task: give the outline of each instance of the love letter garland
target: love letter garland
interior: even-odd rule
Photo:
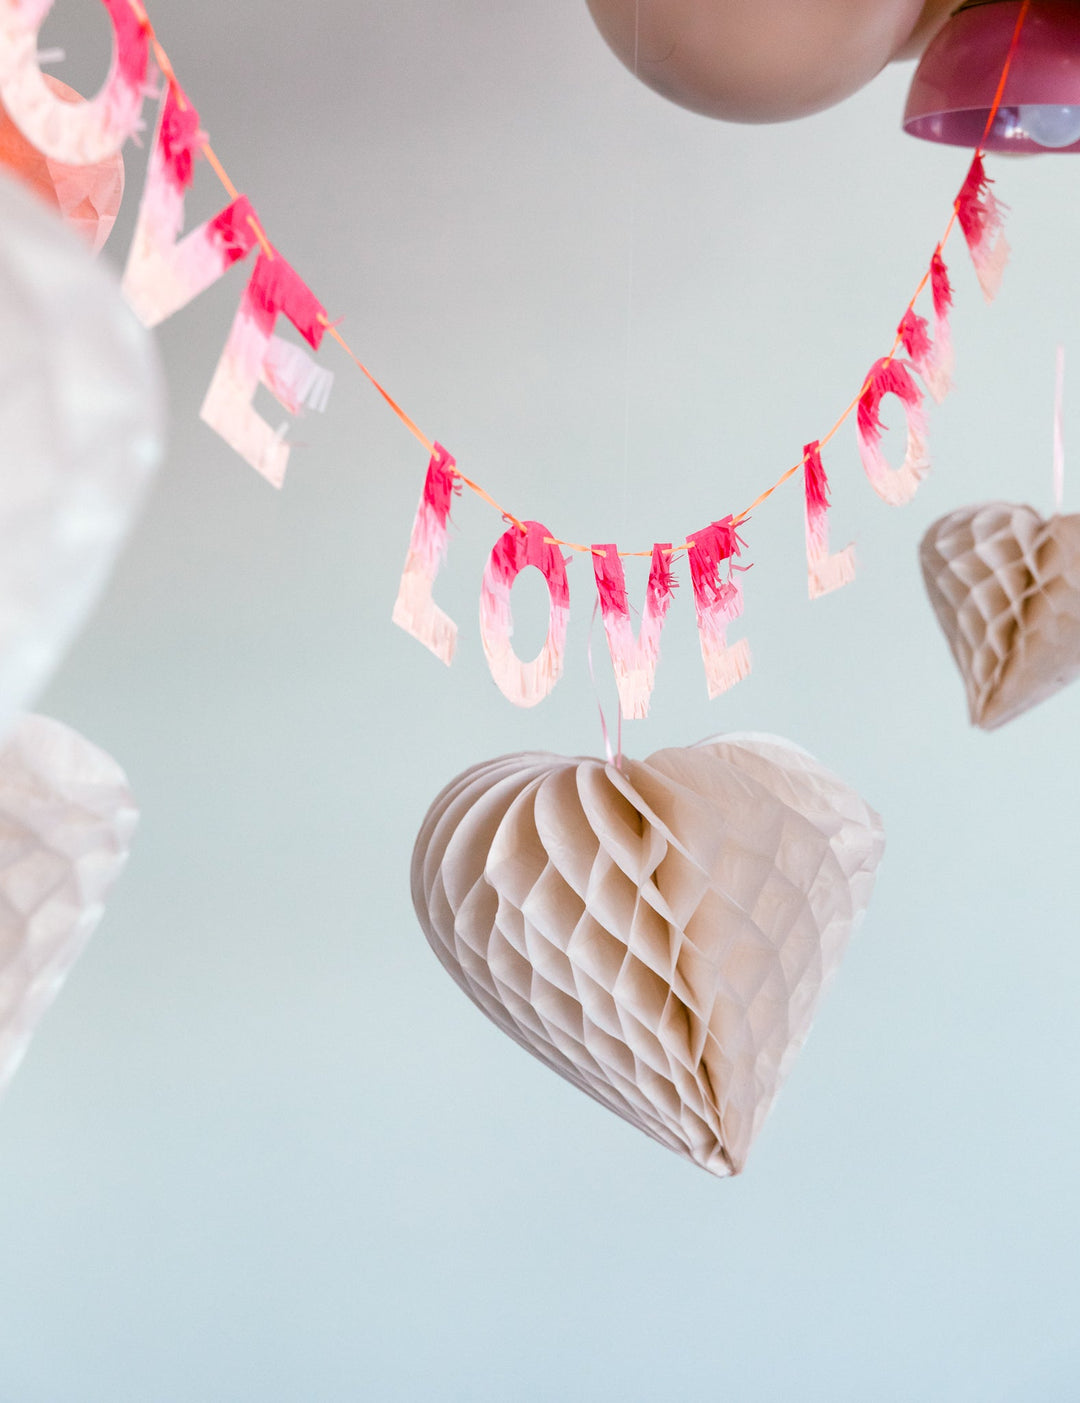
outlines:
[[[282,486],[290,452],[282,430],[273,431],[252,406],[255,389],[262,382],[290,415],[327,405],[332,376],[305,349],[275,335],[276,323],[285,317],[314,352],[327,334],[335,338],[401,421],[432,455],[394,610],[394,620],[448,664],[453,657],[457,628],[434,603],[433,583],[445,552],[450,499],[464,486],[498,508],[486,490],[460,472],[451,456],[428,439],[350,349],[316,297],[269,240],[250,202],[236,190],[214,153],[139,0],[103,0],[114,30],[114,61],[103,89],[92,101],[63,102],[44,83],[37,60],[37,35],[52,0],[0,0],[0,99],[18,126],[46,155],[70,163],[101,161],[138,132],[155,65],[164,80],[161,107],[124,281],[125,294],[144,323],[153,325],[178,311],[257,248],[256,261],[200,413],[205,422],[274,486]],[[526,522],[499,507],[509,526],[488,558],[481,598],[481,630],[485,653],[499,689],[517,705],[532,706],[549,693],[561,673],[570,589],[561,550],[590,554],[624,716],[644,717],[654,681],[660,635],[674,585],[673,559],[687,554],[709,696],[718,696],[751,670],[748,641],[727,642],[726,629],[742,612],[740,527],[784,481],[804,470],[809,594],[814,599],[849,582],[856,572],[852,547],[832,557],[828,551],[828,485],[820,453],[854,412],[860,456],[874,490],[892,506],[909,501],[929,468],[921,381],[937,401],[949,388],[952,358],[949,316],[953,297],[942,252],[954,225],[959,223],[987,300],[997,291],[1008,251],[1002,232],[1003,208],[992,193],[978,148],[930,264],[904,313],[889,353],[874,363],[859,392],[827,434],[744,511],[717,519],[679,543],[634,553],[564,541],[539,522]],[[523,664],[511,647],[510,587],[518,572],[529,565],[542,569],[551,595],[550,625],[541,655]],[[183,236],[184,200],[200,155],[208,159],[231,198],[218,215]],[[880,404],[887,394],[900,399],[907,416],[907,452],[900,470],[890,468],[881,449]],[[621,555],[646,555],[652,560],[640,633],[634,637]],[[986,130],[991,128],[1031,2],[1023,0]],[[927,285],[933,298],[934,334],[914,306]]]
[[[592,558],[602,617],[612,659],[622,715],[630,720],[646,717],[658,660],[660,635],[677,581],[670,569],[671,544],[658,544],[653,548],[645,602],[638,637],[634,636],[622,562],[615,544],[594,549]]]

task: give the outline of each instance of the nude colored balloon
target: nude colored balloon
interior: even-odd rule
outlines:
[[[637,72],[642,81],[666,98],[703,115],[741,122],[772,122],[801,117],[833,105],[867,84],[908,41],[923,14],[923,0],[586,0],[603,38],[627,67],[634,69],[636,17]]]
[[[71,165],[47,158],[26,139],[0,102],[0,163],[30,188],[85,238],[96,253],[104,245],[114,225],[121,204],[124,186],[124,162],[119,152],[103,161],[86,165]],[[82,95],[50,75],[44,75],[47,85],[65,101],[78,101]]]
[[[894,53],[893,58],[899,60],[917,57],[922,53],[957,8],[959,0],[926,0],[920,17],[908,40]]]

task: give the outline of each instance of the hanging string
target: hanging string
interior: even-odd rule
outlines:
[[[629,491],[629,468],[631,433],[631,418],[633,325],[638,186],[638,164],[639,150],[633,149],[635,144],[632,140],[629,200],[629,230],[627,272],[624,374],[625,388],[623,461],[622,470],[622,518],[621,529],[625,531]],[[640,0],[635,0],[634,25],[633,75],[636,81],[639,77],[640,27]],[[637,96],[636,85],[630,89],[631,101]]]
[[[600,605],[598,598],[594,606],[587,637],[587,662],[590,679],[597,705],[607,761],[621,771],[622,765],[622,706],[618,706],[617,749],[613,749],[596,675],[593,658],[592,640]]]
[[[1063,508],[1064,482],[1063,400],[1064,396],[1065,350],[1064,345],[1058,345],[1056,357],[1056,376],[1053,445],[1053,475],[1055,514],[1060,514]]]

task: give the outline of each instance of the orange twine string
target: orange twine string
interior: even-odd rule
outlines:
[[[1002,101],[1010,70],[1018,47],[1022,29],[1030,8],[1031,0],[1023,0],[1014,29],[1010,45],[977,153],[982,154],[984,144],[989,136]]]
[[[331,337],[337,342],[408,431],[431,453],[434,445],[351,349],[335,325],[323,316],[320,320]],[[980,157],[1002,102],[1008,78],[1032,0],[1023,0],[986,124],[975,156]],[[127,0],[147,33],[158,66],[167,80],[179,87],[173,67],[140,0]],[[753,512],[805,466],[805,455],[731,520],[735,526],[745,523]],[[455,466],[451,470],[461,483],[523,533],[527,530],[523,522],[504,508],[480,485],[466,476]],[[231,199],[238,199],[238,192],[208,140],[204,139],[200,146],[212,169]],[[867,377],[856,395],[818,443],[821,448],[831,441],[855,411],[870,383]],[[605,552],[590,546],[545,536],[545,544],[584,554],[604,556]],[[272,260],[274,252],[258,221],[249,215],[249,222],[264,253]],[[944,250],[957,221],[958,207],[955,203],[937,250]],[[928,269],[922,276],[905,310],[911,311],[926,288],[931,277]],[[694,540],[689,540],[669,548],[665,553],[673,557],[694,547]],[[894,359],[903,339],[898,331],[884,361],[886,365]],[[652,550],[618,552],[619,559],[651,557]]]

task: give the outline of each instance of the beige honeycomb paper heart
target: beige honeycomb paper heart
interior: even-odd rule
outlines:
[[[921,543],[920,560],[928,595],[964,681],[971,722],[986,730],[997,728],[1054,694],[1080,674],[1080,515],[1054,516],[1045,520],[1030,506],[996,502],[960,509],[932,524]]]
[[[22,1059],[36,1026],[103,914],[105,897],[126,861],[137,813],[123,773],[112,759],[61,723],[36,715],[21,718],[0,753],[0,1091],[6,1084]]]
[[[423,928],[440,961],[463,990],[504,1032],[569,1081],[664,1145],[721,1177],[738,1173],[809,1032],[822,990],[838,966],[852,929],[867,907],[884,844],[881,821],[860,797],[799,748],[771,736],[733,735],[615,765],[532,752],[504,757],[465,771],[437,797],[418,836],[412,867],[413,900]]]

